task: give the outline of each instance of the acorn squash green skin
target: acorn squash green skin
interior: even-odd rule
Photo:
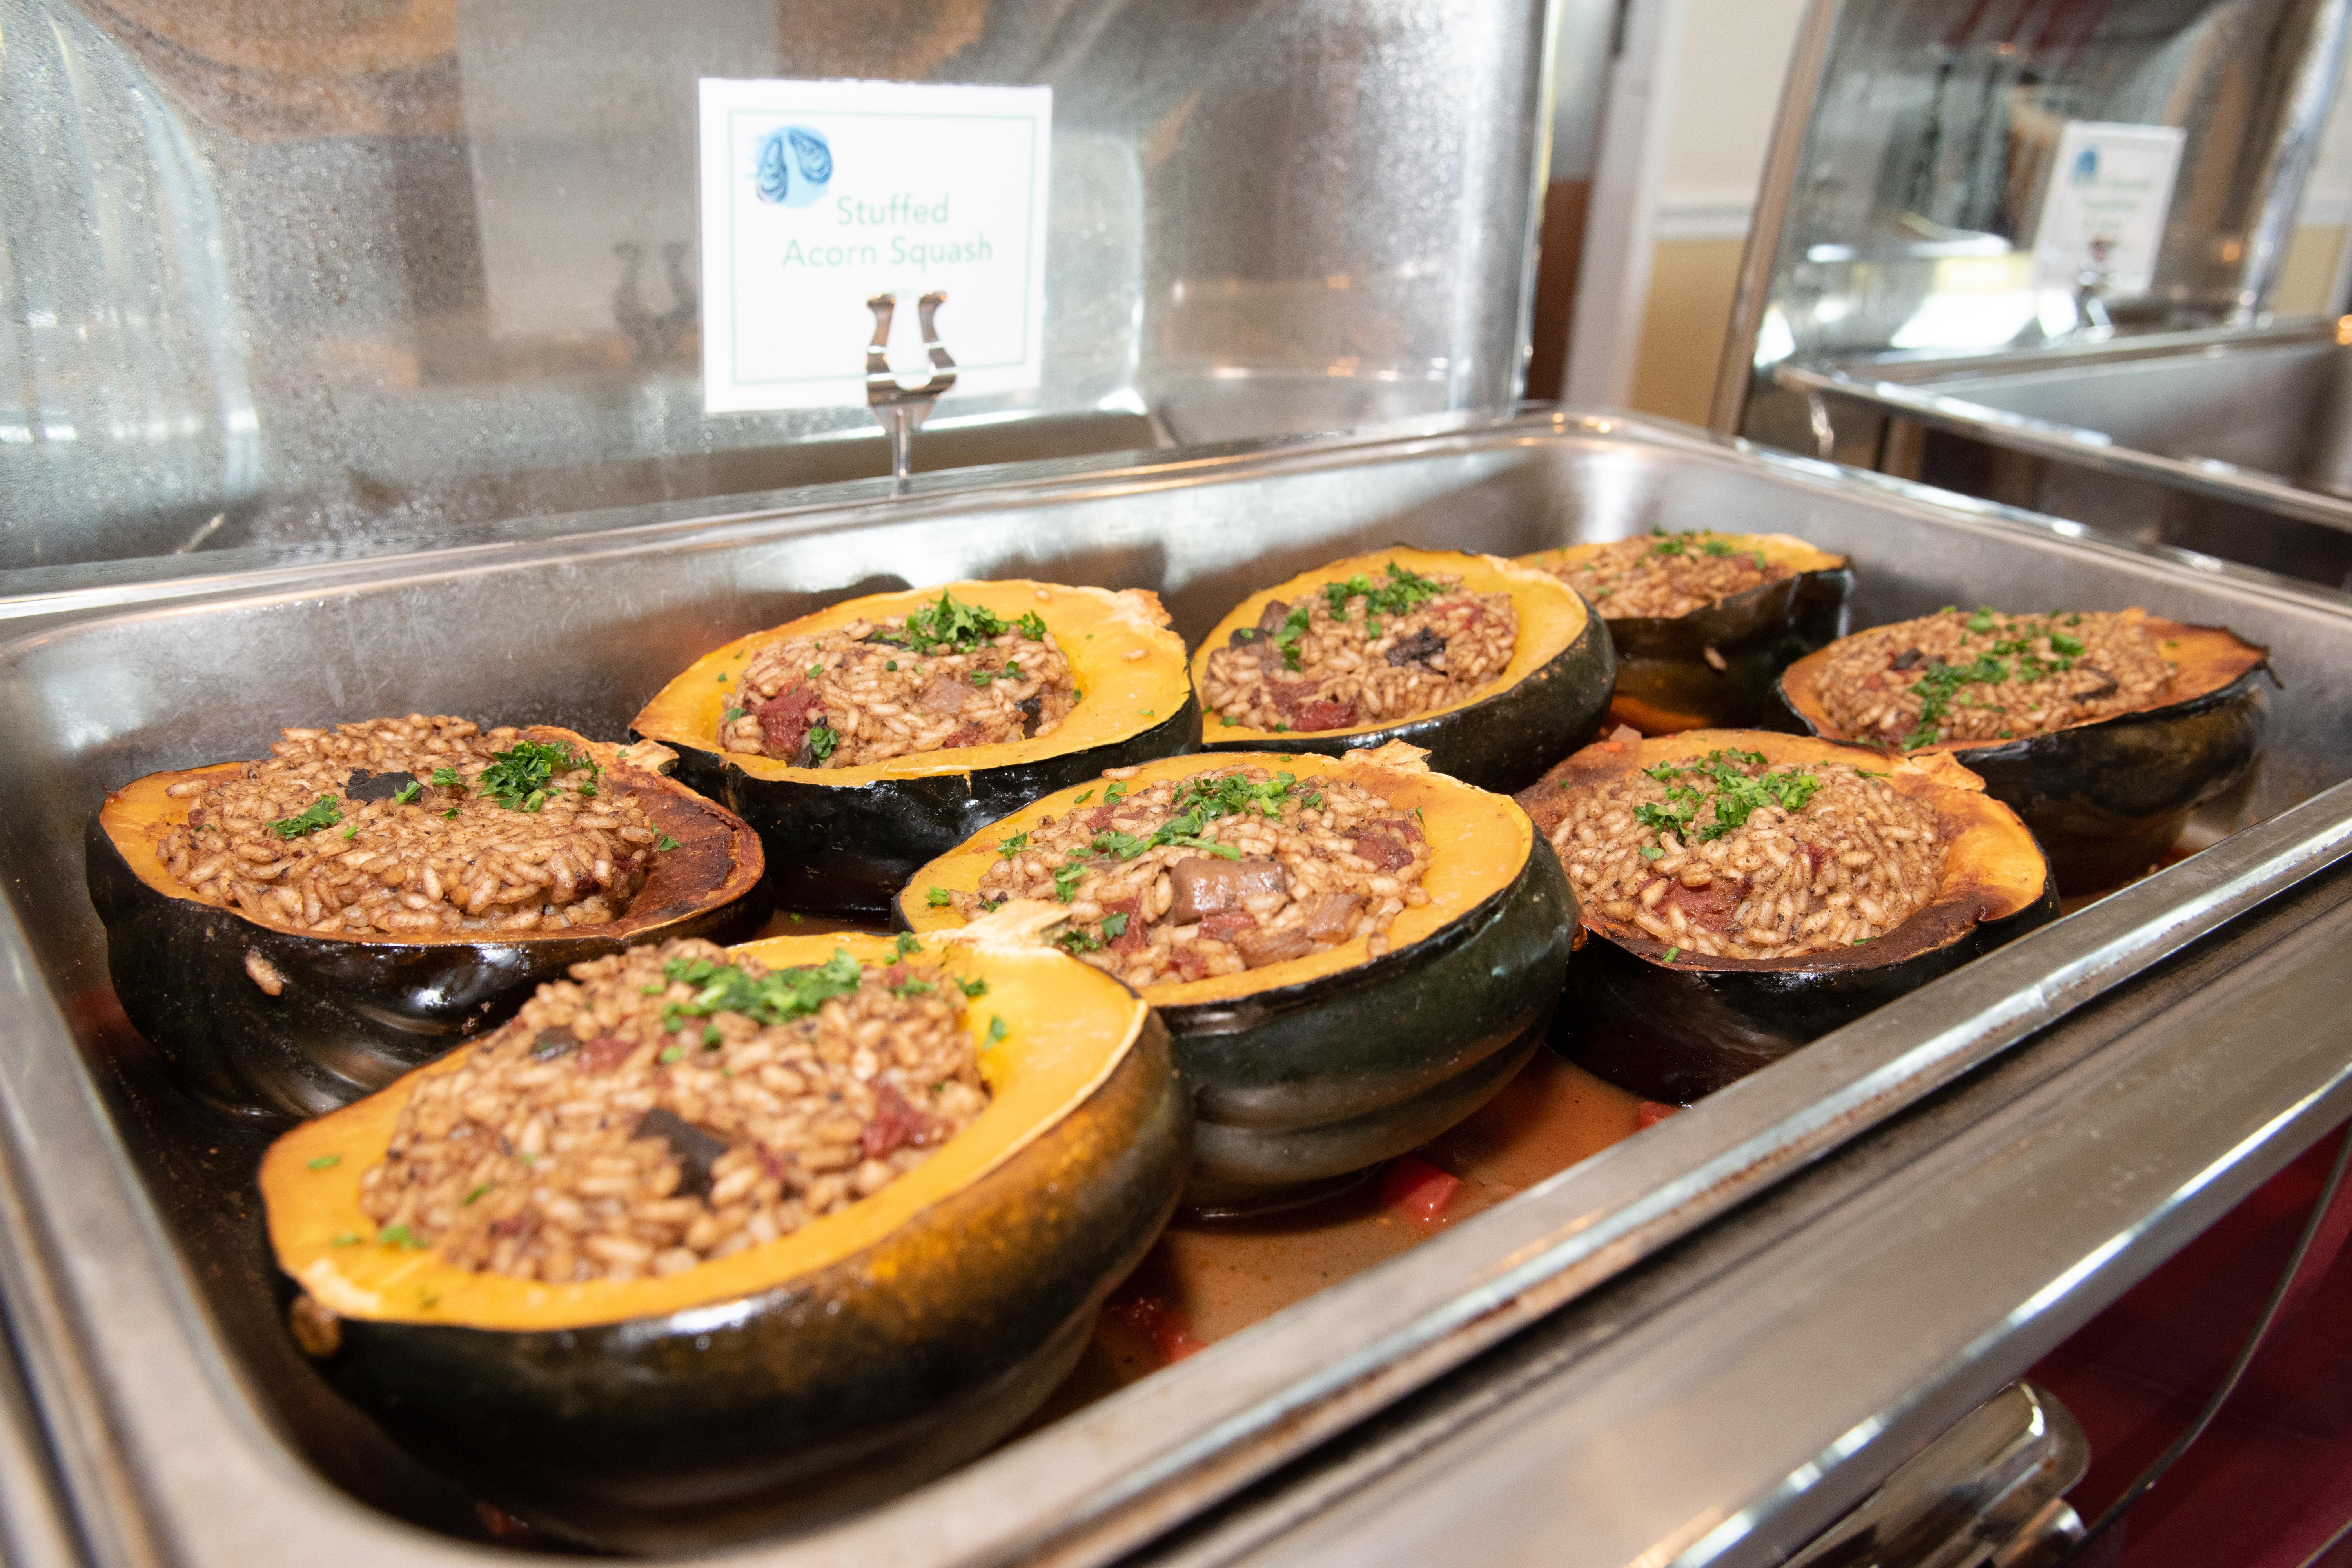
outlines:
[[[1561,984],[1577,924],[1575,898],[1549,845],[1538,835],[1512,881],[1440,931],[1416,942],[1335,973],[1225,1000],[1155,1008],[1173,1038],[1178,1069],[1192,1092],[1197,1121],[1195,1161],[1184,1203],[1195,1209],[1240,1210],[1283,1203],[1300,1188],[1361,1170],[1418,1146],[1464,1119],[1498,1090],[1531,1051]]]
[[[229,909],[159,890],[138,875],[94,812],[85,831],[87,884],[106,932],[109,972],[123,1012],[185,1091],[217,1109],[246,1116],[305,1119],[352,1102],[510,1016],[541,983],[562,978],[570,967],[646,940],[698,937],[723,943],[748,937],[766,917],[755,846],[740,823],[698,800],[710,834],[691,835],[678,817],[666,819],[688,847],[674,853],[749,856],[741,875],[716,865],[701,906],[651,921],[627,914],[612,927],[514,941],[406,942],[312,936],[264,925]],[[266,959],[286,983],[277,997],[263,992],[245,968],[249,950]]]
[[[1218,741],[1213,726],[1205,750],[1335,754],[1343,750],[1371,749],[1397,740],[1427,750],[1429,769],[1495,793],[1509,794],[1533,782],[1554,760],[1591,741],[1602,725],[1617,675],[1617,658],[1609,629],[1597,616],[1588,616],[1580,632],[1565,648],[1517,682],[1466,706],[1375,730],[1338,733],[1271,734],[1252,730],[1244,740]]]
[[[1822,968],[1767,967],[1769,961],[1709,960],[1718,967],[1668,967],[1595,932],[1580,950],[1549,1037],[1553,1048],[1602,1079],[1651,1100],[1688,1105],[2060,915],[2055,879],[2031,906],[2003,919],[1985,921],[1955,942],[1885,963],[1845,965],[1829,954]]]
[[[845,920],[885,920],[896,895],[919,867],[1039,796],[1096,777],[1104,770],[1186,752],[1194,747],[1201,724],[1197,700],[1189,694],[1181,710],[1147,730],[1104,745],[964,773],[885,779],[850,786],[753,777],[720,753],[675,742],[680,780],[737,813],[759,834],[767,856],[769,887],[779,908]]]
[[[1672,729],[1779,726],[1784,714],[1777,695],[1777,679],[1786,665],[1844,635],[1853,575],[1850,566],[1804,572],[1763,584],[1683,616],[1611,618],[1606,623],[1615,647],[1617,663],[1613,716],[1650,733],[1668,728],[1659,721],[1672,714]],[[1727,665],[1718,671],[1706,657],[1711,647]]]
[[[2010,805],[2030,826],[2051,861],[2060,890],[2069,896],[2102,891],[2147,871],[2174,843],[2198,808],[2235,788],[2254,764],[2267,721],[2271,672],[2266,658],[2217,689],[2170,704],[2015,741],[1949,748],[1956,759],[1984,780],[1988,795]],[[1776,684],[1780,729],[1822,735],[1824,730]]]
[[[522,1331],[344,1318],[326,1373],[418,1456],[533,1525],[597,1546],[635,1552],[677,1552],[722,1546],[767,1531],[815,1524],[914,1487],[982,1453],[1024,1419],[1076,1362],[1106,1296],[1142,1258],[1171,1214],[1192,1147],[1191,1103],[1171,1072],[1165,1029],[1147,1020],[1141,1039],[1086,1101],[995,1169],[862,1252],[759,1295],[619,1323]],[[953,1248],[925,1242],[943,1231],[962,1240]],[[1030,1195],[1008,1209],[1001,1196],[1009,1188]]]

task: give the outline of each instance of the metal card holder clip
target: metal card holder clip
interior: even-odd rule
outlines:
[[[895,310],[896,294],[881,293],[866,301],[876,324],[866,354],[866,396],[869,408],[889,437],[894,493],[904,494],[910,489],[912,439],[940,396],[953,387],[957,378],[955,363],[939,340],[935,321],[937,309],[947,298],[943,291],[929,291],[919,298],[919,328],[933,373],[928,381],[912,388],[901,384],[888,365],[886,352]]]

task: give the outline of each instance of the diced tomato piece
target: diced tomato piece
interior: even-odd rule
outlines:
[[[1438,1220],[1462,1184],[1458,1178],[1413,1155],[1408,1154],[1392,1159],[1382,1172],[1379,1196],[1383,1205],[1425,1224]]]

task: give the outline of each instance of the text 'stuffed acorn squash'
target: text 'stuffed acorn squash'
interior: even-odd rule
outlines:
[[[1790,535],[1770,533],[1710,535],[1737,551],[1791,568],[1792,574],[1726,597],[1712,605],[1675,616],[1611,616],[1605,601],[1595,606],[1604,616],[1618,660],[1609,712],[1611,721],[1653,735],[1698,728],[1736,728],[1771,723],[1779,718],[1773,683],[1789,663],[1842,636],[1854,576],[1846,558],[1823,552]],[[1546,571],[1570,567],[1604,547],[1597,542],[1542,551],[1520,559]]]
[[[975,1457],[1016,1426],[1070,1369],[1108,1293],[1142,1258],[1174,1208],[1190,1144],[1190,1107],[1175,1079],[1165,1032],[1132,990],[1052,950],[937,943],[955,973],[987,984],[968,1012],[992,1102],[924,1162],[878,1192],[772,1241],[665,1276],[556,1284],[467,1269],[376,1237],[360,1205],[363,1173],[382,1160],[404,1103],[425,1077],[463,1068],[467,1054],[456,1054],[352,1106],[295,1129],[268,1150],[259,1176],[275,1258],[300,1291],[289,1317],[298,1340],[334,1382],[416,1453],[520,1517],[575,1539],[633,1552],[702,1548],[866,1506]],[[840,947],[870,966],[898,956],[885,937],[831,935],[772,939],[736,949],[774,968],[823,963]],[[993,1045],[982,1031],[995,1018],[1006,1026]]]
[[[570,965],[645,941],[694,936],[721,942],[748,934],[761,921],[761,847],[743,821],[657,771],[670,761],[661,747],[614,747],[551,726],[522,729],[522,740],[571,746],[601,763],[605,793],[633,796],[677,847],[663,853],[621,918],[605,924],[537,934],[308,934],[268,926],[179,884],[155,853],[166,831],[184,824],[193,803],[171,788],[236,772],[243,762],[147,775],[108,795],[85,833],[89,891],[107,932],[110,973],[124,1013],[192,1095],[234,1112],[308,1116],[353,1100],[509,1015],[541,981],[562,975]]]
[[[766,845],[771,888],[786,909],[852,918],[880,917],[912,869],[994,819],[1045,794],[1117,766],[1192,750],[1199,727],[1183,649],[1155,595],[1007,579],[864,596],[730,642],[699,659],[648,702],[633,721],[634,732],[677,750],[681,777],[743,816]],[[936,603],[941,592],[1008,620],[1037,614],[1070,662],[1081,700],[1049,736],[916,753],[862,766],[796,767],[776,758],[720,749],[719,731],[742,671],[760,648],[785,638],[819,634],[857,621],[903,616]]]
[[[2172,687],[2158,705],[2020,739],[1938,743],[1910,753],[1948,752],[1983,780],[1987,793],[2016,810],[2039,840],[2066,896],[2101,891],[2147,871],[2171,847],[2196,809],[2235,787],[2254,763],[2267,715],[2268,651],[2223,628],[2182,624],[2130,610],[2177,666]],[[1826,647],[1788,668],[1777,690],[1786,716],[1811,734],[1845,740],[1827,715],[1819,687],[1822,668],[1834,651]]]
[[[1197,1112],[1196,1158],[1187,1202],[1200,1209],[1240,1209],[1292,1200],[1314,1184],[1353,1173],[1418,1145],[1467,1116],[1500,1089],[1532,1050],[1559,992],[1575,923],[1574,902],[1552,850],[1512,801],[1429,771],[1412,747],[1330,758],[1312,754],[1223,753],[1145,763],[1124,781],[1134,790],[1230,766],[1255,765],[1299,778],[1349,777],[1418,817],[1433,855],[1422,885],[1430,900],[1396,916],[1387,952],[1374,957],[1365,937],[1238,973],[1145,986],[1143,994],[1168,1027]],[[1080,791],[1063,791],[1033,804],[918,871],[898,904],[899,922],[923,934],[958,929],[961,918],[929,890],[975,892],[1003,839],[1072,811]],[[1059,907],[1013,903],[972,927],[1039,941]]]
[[[1555,1047],[1606,1080],[1659,1102],[1687,1103],[1721,1088],[2058,915],[2056,889],[2032,836],[2011,810],[1985,795],[1979,780],[1946,756],[1893,760],[1872,749],[1760,731],[1698,731],[1647,740],[1599,742],[1563,761],[1519,797],[1542,833],[1554,834],[1565,815],[1566,792],[1574,786],[1725,749],[1762,754],[1771,765],[1845,763],[1886,774],[1887,786],[1930,805],[1950,843],[1941,884],[1931,902],[1893,931],[1858,946],[1789,958],[1745,959],[1689,954],[1587,906],[1581,916],[1586,933],[1551,1033]]]
[[[1192,657],[1193,684],[1201,689],[1212,652],[1234,645],[1237,634],[1253,635],[1273,601],[1295,604],[1356,575],[1379,581],[1392,564],[1412,574],[1459,577],[1473,593],[1509,595],[1517,618],[1517,642],[1502,676],[1465,700],[1404,720],[1307,731],[1260,730],[1204,710],[1201,735],[1212,751],[1309,752],[1372,748],[1398,740],[1427,751],[1433,770],[1479,788],[1508,792],[1533,780],[1549,762],[1592,737],[1607,707],[1615,667],[1610,633],[1572,590],[1548,574],[1495,556],[1400,546],[1328,563],[1250,595],[1222,619]]]

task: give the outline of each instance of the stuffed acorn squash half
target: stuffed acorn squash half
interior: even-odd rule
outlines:
[[[1609,718],[1648,734],[1769,724],[1779,719],[1774,683],[1788,664],[1843,635],[1853,576],[1847,561],[1784,533],[1741,534],[1703,531],[1566,546],[1520,558],[1571,585],[1605,619],[1618,661]]]
[[[2190,816],[2244,780],[2256,760],[2267,715],[2268,651],[2222,628],[2181,624],[2137,610],[2015,616],[1956,609],[1853,635],[1794,663],[1782,676],[1778,691],[1788,715],[1807,732],[1910,752],[1946,752],[1984,780],[1987,792],[2015,809],[2041,841],[2066,896],[2097,892],[2146,872],[2175,842]]]
[[[1399,740],[1427,751],[1432,769],[1475,787],[1507,792],[1528,784],[1552,760],[1592,737],[1607,707],[1615,665],[1610,634],[1572,591],[1546,573],[1494,556],[1397,547],[1327,564],[1249,596],[1223,619],[1194,655],[1192,679],[1202,706],[1202,735],[1209,750],[1305,752],[1373,748]]]
[[[1170,759],[1119,771],[1033,804],[918,871],[898,901],[900,921],[925,934],[966,927],[997,940],[1054,944],[1138,987],[1168,1026],[1199,1118],[1192,1206],[1229,1211],[1294,1201],[1428,1140],[1482,1105],[1528,1058],[1559,993],[1574,925],[1574,906],[1553,853],[1513,801],[1429,771],[1415,748],[1397,744],[1339,757],[1259,752]]]
[[[268,758],[146,775],[109,795],[86,832],[88,889],[107,931],[109,970],[124,1013],[191,1094],[234,1112],[306,1116],[359,1098],[510,1013],[539,982],[632,942],[677,936],[746,936],[761,919],[761,847],[744,822],[663,773],[672,757],[658,745],[615,746],[549,726],[484,731],[467,720],[413,715],[321,729],[289,729]]]
[[[1700,731],[1643,741],[1628,729],[1565,760],[1519,798],[1565,862],[1586,931],[1552,1034],[1556,1047],[1601,1078],[1652,1100],[1684,1104],[1717,1089],[2057,915],[2056,888],[2030,831],[1970,773],[1944,755],[1895,761],[1869,749],[1757,731]]]
[[[635,1552],[703,1549],[870,1504],[976,1456],[1020,1423],[1074,1364],[1106,1295],[1141,1258],[1171,1212],[1187,1167],[1191,1118],[1162,1029],[1143,1002],[1112,977],[1047,949],[853,935],[773,939],[727,951],[697,942],[635,947],[541,989],[513,1023],[362,1101],[301,1126],[270,1147],[259,1174],[272,1249],[293,1288],[289,1327],[332,1382],[422,1458],[521,1518],[579,1541]]]
[[[1199,728],[1181,643],[1154,595],[1002,579],[861,597],[727,644],[698,660],[647,703],[634,721],[634,732],[677,750],[681,777],[743,816],[765,843],[772,887],[783,908],[849,918],[880,917],[912,870],[1008,811],[1111,767],[1192,750]]]

